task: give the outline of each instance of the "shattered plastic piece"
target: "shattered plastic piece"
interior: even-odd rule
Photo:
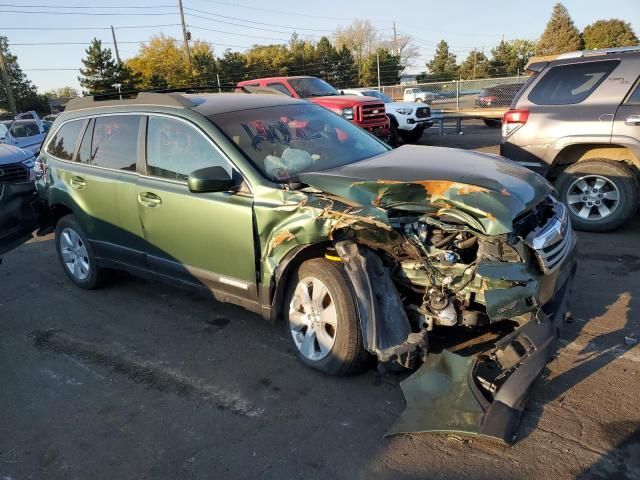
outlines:
[[[625,336],[625,344],[629,346],[633,346],[637,345],[639,341],[638,338],[636,338],[632,336]]]

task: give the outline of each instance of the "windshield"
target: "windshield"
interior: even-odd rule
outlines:
[[[384,93],[373,90],[371,91],[363,91],[362,94],[366,96],[369,96],[377,98],[381,100],[385,103],[392,103],[393,100],[388,96]]]
[[[326,82],[318,78],[312,77],[305,77],[301,78],[293,78],[289,79],[289,83],[301,98],[315,97],[320,96],[328,96],[339,95],[339,93],[336,89]]]
[[[209,118],[242,152],[265,177],[273,181],[285,183],[297,180],[298,174],[302,172],[324,170],[352,163],[378,155],[389,150],[387,146],[341,117],[317,105],[303,103],[245,110],[214,115]]]

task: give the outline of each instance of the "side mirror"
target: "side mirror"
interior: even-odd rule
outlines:
[[[193,171],[188,178],[188,187],[191,192],[196,193],[216,192],[232,190],[237,186],[236,182],[222,166],[214,166]]]

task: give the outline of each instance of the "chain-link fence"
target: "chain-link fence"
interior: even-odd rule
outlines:
[[[478,108],[507,108],[526,81],[528,77],[508,77],[472,80],[455,80],[443,82],[435,82],[387,86],[382,87],[383,92],[397,101],[423,102],[434,108],[464,110]]]

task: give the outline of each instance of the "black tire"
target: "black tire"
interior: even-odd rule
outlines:
[[[407,143],[413,143],[418,142],[421,138],[423,134],[425,129],[423,125],[419,125],[413,130],[409,131],[399,130],[399,133],[402,139]]]
[[[501,128],[502,123],[501,120],[497,119],[485,119],[483,120],[486,126],[490,128]]]
[[[57,254],[63,269],[71,281],[76,285],[81,288],[90,290],[98,288],[105,282],[107,275],[107,271],[97,265],[91,245],[87,240],[87,236],[75,215],[70,214],[61,218],[56,225],[55,234],[55,241]],[[78,244],[86,250],[86,255],[82,259],[89,267],[85,279],[73,274],[63,258],[63,251],[68,245],[67,239],[71,238],[71,232],[74,232],[80,238]],[[74,264],[79,261],[76,257]]]
[[[330,375],[344,375],[353,374],[363,371],[369,364],[371,356],[364,348],[361,329],[354,295],[349,281],[340,263],[321,258],[317,258],[303,262],[290,280],[284,306],[285,329],[301,362],[306,365]],[[319,280],[324,284],[335,307],[337,323],[334,333],[334,344],[326,357],[318,360],[313,360],[304,355],[295,340],[290,321],[290,309],[299,281],[314,278]]]
[[[594,159],[573,164],[564,170],[558,177],[555,184],[561,199],[568,206],[573,227],[577,230],[592,232],[607,232],[617,229],[633,216],[638,209],[639,203],[639,190],[640,186],[632,170],[623,162],[604,159]],[[570,206],[568,196],[575,192],[569,190],[576,181],[583,177],[589,177],[590,175],[604,178],[616,187],[619,199],[617,205],[610,202],[607,208],[611,207],[611,213],[601,218],[583,218],[577,215],[576,209],[583,207],[585,203],[574,203]]]
[[[387,143],[391,146],[397,146],[399,142],[399,138],[397,125],[395,121],[396,120],[391,119],[390,122],[389,134],[387,139]]]

